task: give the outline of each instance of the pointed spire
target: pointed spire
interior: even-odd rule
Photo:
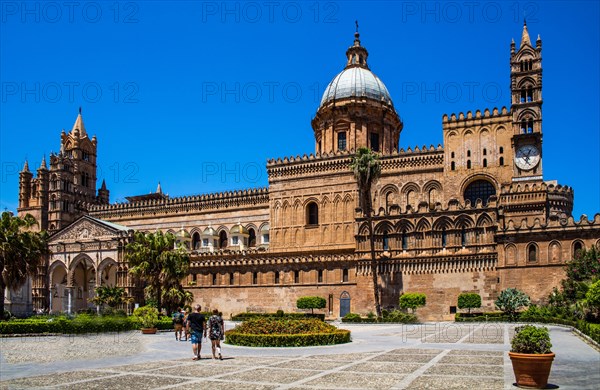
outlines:
[[[81,111],[82,113],[81,107],[79,107],[79,113],[75,122],[72,129],[73,133],[76,129],[79,130],[80,136],[82,138],[87,136],[87,133],[83,122],[82,115]]]
[[[160,194],[164,193],[162,191],[161,185],[159,180],[157,188],[156,193]]]
[[[29,170],[28,161],[26,158],[22,171],[23,172],[30,172]]]
[[[528,31],[527,28],[526,21],[524,18],[524,22],[522,36],[520,46],[521,49],[525,44],[531,46],[531,43]]]
[[[47,170],[47,166],[46,162],[45,155],[44,155],[40,165],[39,169],[42,169]]]
[[[101,186],[101,190],[105,191],[107,190],[105,180],[103,179]]]

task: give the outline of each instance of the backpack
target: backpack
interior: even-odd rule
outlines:
[[[173,316],[173,320],[174,324],[183,324],[183,314],[179,313],[175,313]]]

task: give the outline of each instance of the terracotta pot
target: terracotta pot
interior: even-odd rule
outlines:
[[[143,328],[141,329],[143,334],[156,334],[157,330],[157,328]]]
[[[542,389],[546,387],[550,373],[551,368],[555,355],[554,353],[542,354],[527,354],[508,352],[513,366],[517,386],[521,387]]]

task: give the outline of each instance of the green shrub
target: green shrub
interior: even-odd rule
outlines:
[[[416,315],[403,312],[399,310],[393,310],[386,315],[388,316],[383,316],[380,320],[381,322],[400,323],[417,323],[418,321]]]
[[[243,313],[239,313],[231,317],[233,321],[243,321],[248,319],[257,318],[280,318],[297,319],[314,318],[319,319],[324,322],[325,318],[325,314],[321,314],[317,313],[316,314],[308,313],[285,313],[281,314],[277,313],[258,313],[247,312]],[[209,312],[208,318],[211,314]]]
[[[515,335],[511,342],[511,352],[530,354],[546,354],[551,352],[552,345],[550,341],[549,330],[545,327],[539,327],[532,325],[526,325],[515,328]]]
[[[65,316],[22,319],[17,319],[0,323],[0,334],[41,334],[45,333],[68,334],[96,333],[126,331],[140,328],[140,323],[135,317],[109,316],[93,316],[83,314],[70,318]]]
[[[588,290],[586,294],[586,301],[587,303],[590,307],[591,308],[596,311],[600,311],[600,279],[592,284],[591,285]]]
[[[399,303],[400,307],[404,309],[411,309],[413,313],[419,307],[426,306],[426,298],[425,294],[419,293],[406,293],[400,296]]]
[[[288,319],[262,318],[254,318],[243,322],[235,328],[226,332],[226,343],[236,345],[270,347],[305,346],[337,344],[350,341],[350,332],[346,330],[341,330],[331,325],[317,319],[304,319],[300,320]]]
[[[342,322],[362,322],[362,319],[360,315],[355,313],[348,313],[342,318]]]
[[[468,309],[469,313],[471,313],[471,309],[476,308],[480,308],[482,303],[480,294],[475,293],[461,293],[458,297],[458,309]]]
[[[507,315],[515,320],[517,311],[523,307],[530,305],[530,299],[526,294],[519,290],[515,288],[507,288],[500,293],[496,301],[495,300],[495,305]]]
[[[284,315],[284,311],[280,309],[278,310],[277,311],[275,315],[277,317],[283,317]]]
[[[314,313],[314,309],[322,309],[326,307],[326,302],[325,298],[320,297],[316,296],[307,296],[305,297],[300,297],[297,301],[297,308],[302,309],[311,309],[311,313]]]
[[[141,324],[142,328],[154,328],[159,321],[158,315],[158,311],[155,307],[148,305],[140,307],[135,309],[133,315],[138,319]]]

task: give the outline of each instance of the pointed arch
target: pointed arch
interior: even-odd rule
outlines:
[[[493,221],[491,217],[486,213],[482,214],[478,217],[476,224],[477,227],[488,227],[493,225]]]
[[[395,232],[398,233],[406,232],[407,233],[413,232],[415,229],[415,227],[409,220],[403,219],[401,220],[395,224],[394,229]]]
[[[377,224],[374,228],[374,234],[384,234],[382,233],[386,232],[389,234],[393,232],[394,231],[392,226],[390,222],[386,221],[382,221]]]
[[[562,260],[562,246],[559,240],[554,240],[549,243],[548,250],[548,262],[551,263],[560,263]]]
[[[466,228],[467,229],[474,227],[474,223],[471,217],[465,214],[460,214],[455,220],[454,226],[458,229]]]
[[[442,216],[434,221],[432,230],[439,231],[443,230],[444,229],[448,230],[453,228],[453,224],[451,219],[445,216]]]
[[[429,221],[426,218],[422,217],[417,223],[414,230],[417,231],[422,232],[431,230],[431,225]]]

